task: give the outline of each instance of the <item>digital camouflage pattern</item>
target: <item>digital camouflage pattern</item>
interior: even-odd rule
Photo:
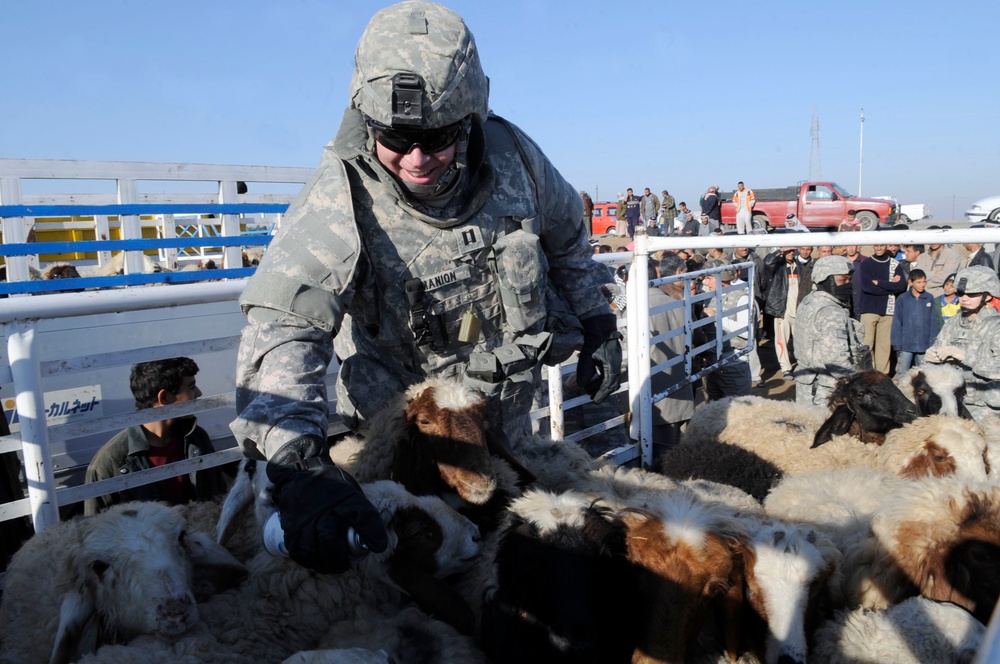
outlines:
[[[410,2],[394,5],[380,11],[372,18],[359,42],[355,57],[356,65],[350,88],[351,102],[367,116],[387,126],[393,126],[392,91],[392,76],[398,73],[418,73],[424,82],[421,114],[424,128],[435,128],[454,124],[471,113],[481,122],[487,118],[489,83],[481,65],[474,38],[459,15],[440,5],[429,2]]]
[[[328,419],[324,375],[334,352],[343,360],[337,383],[338,411],[351,426],[358,426],[411,383],[431,375],[460,377],[490,397],[491,421],[505,423],[505,434],[514,435],[525,425],[541,352],[548,346],[546,286],[552,285],[578,320],[610,312],[600,286],[610,280],[606,268],[593,260],[579,196],[528,137],[495,115],[482,128],[486,149],[482,164],[470,166],[466,190],[440,212],[417,204],[368,152],[363,117],[349,109],[337,138],[329,146],[317,173],[290,208],[281,229],[245,290],[240,302],[249,319],[240,346],[237,395],[238,418],[231,427],[248,454],[270,456],[279,446],[304,433],[325,436]],[[405,283],[419,283],[431,331],[422,331],[412,321]],[[482,328],[471,342],[460,341],[462,322],[471,314]]]
[[[816,290],[807,295],[799,305],[793,328],[793,335],[798,363],[795,373],[796,391],[796,401],[800,403],[811,403],[825,407],[838,379],[863,369],[870,368],[871,350],[862,342],[864,329],[863,325],[850,317],[847,307],[832,295],[824,291]]]
[[[1000,414],[1000,313],[990,304],[986,304],[972,321],[961,315],[952,316],[945,323],[925,357],[925,361],[931,362],[934,354],[929,351],[951,346],[964,350],[964,358],[950,361],[962,368],[966,384],[965,404],[971,415],[978,421],[987,413]]]

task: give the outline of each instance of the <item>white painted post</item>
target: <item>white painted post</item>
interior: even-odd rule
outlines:
[[[635,282],[634,301],[628,305],[630,338],[635,340],[629,347],[630,369],[630,401],[633,405],[633,428],[638,423],[638,438],[642,465],[647,468],[652,466],[653,460],[652,435],[652,403],[649,314],[649,260],[648,237],[643,224],[637,224],[634,239],[634,255],[629,282],[629,288]],[[633,361],[635,380],[631,379]]]
[[[119,204],[136,204],[138,200],[136,181],[132,179],[117,179],[117,195]],[[122,239],[142,239],[141,221],[139,215],[120,215]],[[126,251],[124,264],[125,274],[139,274],[144,272],[143,260],[141,251]]]
[[[176,239],[176,224],[174,215],[170,214],[165,214],[161,216],[161,236],[164,238]],[[168,247],[161,250],[161,256],[165,266],[169,269],[175,270],[179,267],[177,258],[178,250],[174,247]]]
[[[26,242],[28,225],[33,221],[23,217],[11,217],[2,219],[3,244],[16,244]],[[25,281],[30,280],[29,261],[27,256],[13,256],[4,258],[7,269],[6,281]],[[0,177],[0,205],[21,205],[20,179],[15,177]]]
[[[238,237],[240,233],[240,219],[238,215],[232,214],[222,214],[221,219],[221,233],[223,237]],[[229,180],[219,182],[219,197],[220,203],[237,203],[237,186],[235,181]],[[236,246],[223,248],[224,262],[223,268],[238,268],[243,267],[241,247]]]
[[[563,440],[565,435],[563,399],[562,365],[546,367],[548,384],[550,436],[553,440]]]
[[[59,522],[58,506],[50,451],[39,359],[37,355],[35,328],[33,323],[17,323],[12,326],[7,345],[11,371],[16,392],[16,405],[21,431],[25,471],[32,517],[36,533]]]
[[[99,241],[106,241],[111,239],[109,219],[107,215],[95,215],[95,239]],[[97,257],[98,265],[103,267],[109,263],[112,256],[111,252],[106,250],[97,252]]]

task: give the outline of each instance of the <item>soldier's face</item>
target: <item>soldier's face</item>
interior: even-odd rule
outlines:
[[[453,144],[436,153],[428,154],[424,153],[420,146],[415,146],[406,154],[396,153],[376,141],[376,154],[380,162],[392,173],[405,182],[418,185],[435,185],[455,158],[457,144]]]

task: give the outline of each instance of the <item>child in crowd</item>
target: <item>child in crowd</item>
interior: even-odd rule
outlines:
[[[943,293],[938,299],[939,319],[939,325],[942,326],[946,320],[960,312],[959,296],[956,294],[954,284],[955,278],[955,274],[950,274],[946,279],[943,285]]]
[[[909,290],[899,295],[896,301],[891,330],[891,346],[897,353],[897,376],[904,374],[912,366],[921,364],[924,352],[932,345],[940,329],[940,325],[933,296],[926,292],[926,273],[920,269],[912,269],[908,277]]]

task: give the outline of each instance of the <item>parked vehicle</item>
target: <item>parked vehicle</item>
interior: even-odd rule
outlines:
[[[784,228],[786,216],[794,213],[806,227],[821,229],[837,228],[850,209],[857,210],[857,218],[862,222],[862,230],[875,230],[881,225],[889,225],[897,222],[898,206],[894,200],[855,197],[834,182],[808,182],[804,181],[795,186],[776,189],[754,189],[755,203],[752,211],[754,228]],[[725,225],[735,226],[736,209],[732,201],[733,192],[719,192],[722,199],[722,220]]]
[[[923,220],[929,220],[932,216],[928,206],[923,204],[908,204],[899,206],[899,216],[898,221],[902,223],[914,223]]]
[[[602,202],[600,203],[595,203],[592,216],[592,225],[591,236],[610,234],[615,236],[617,219],[616,220],[617,202]]]
[[[996,222],[1000,223],[1000,195],[981,199],[977,201],[965,212],[965,216],[968,221],[975,223],[986,221]]]

